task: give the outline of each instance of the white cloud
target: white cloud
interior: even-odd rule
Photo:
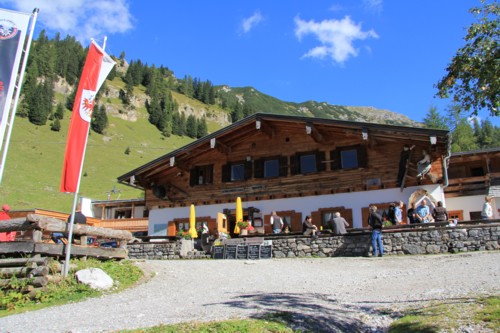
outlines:
[[[375,12],[382,12],[383,6],[383,0],[363,0],[363,3],[365,7]]]
[[[48,30],[55,32],[60,32],[62,36],[69,34],[74,36],[82,42],[86,43],[92,38],[98,39],[108,34],[121,33],[125,32],[133,28],[132,20],[133,19],[128,7],[128,0],[96,0],[92,1],[84,0],[53,0],[49,1],[29,0],[0,0],[0,4],[7,4],[20,11],[27,12],[32,12],[34,8],[39,8],[38,23]]]
[[[357,24],[350,19],[349,15],[340,20],[325,20],[317,23],[313,20],[305,21],[296,16],[295,21],[295,35],[300,40],[307,35],[312,34],[322,44],[308,51],[303,57],[320,58],[330,57],[334,62],[342,64],[350,57],[354,57],[358,55],[358,51],[354,46],[355,40],[363,40],[369,38],[379,38],[374,30],[362,31],[361,24]]]
[[[253,15],[248,18],[244,19],[242,22],[242,28],[244,33],[247,33],[258,24],[263,20],[263,18],[259,11],[256,11]]]

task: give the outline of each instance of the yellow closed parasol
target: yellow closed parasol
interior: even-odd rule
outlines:
[[[241,198],[239,197],[237,197],[236,204],[236,220],[234,232],[235,234],[239,234],[240,233],[240,229],[238,225],[238,222],[242,222],[243,220],[243,212]]]
[[[197,238],[198,236],[195,225],[196,223],[195,207],[194,204],[191,204],[190,208],[190,212],[189,223],[190,224],[189,233],[191,237],[192,238]]]

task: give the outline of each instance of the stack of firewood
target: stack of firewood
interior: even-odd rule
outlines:
[[[47,257],[42,257],[38,255],[28,258],[12,258],[0,259],[0,288],[4,289],[15,289],[27,295],[31,298],[35,298],[38,293],[45,291],[49,282],[56,282],[62,279],[60,272],[61,270],[61,265],[59,262]]]

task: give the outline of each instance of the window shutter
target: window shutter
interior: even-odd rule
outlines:
[[[300,172],[300,156],[298,153],[290,157],[291,173],[293,175],[299,174]]]
[[[208,173],[205,175],[206,181],[205,179],[205,184],[213,184],[213,165],[209,165],[206,169],[206,173]]]
[[[252,177],[252,173],[253,169],[252,166],[252,162],[250,161],[245,161],[244,164],[244,179],[251,179]]]
[[[222,166],[222,182],[229,182],[231,178],[230,179],[231,173],[231,168],[230,164],[227,164]]]
[[[254,177],[257,178],[263,178],[264,176],[264,159],[259,159],[261,160],[255,160],[254,163]]]
[[[326,170],[325,169],[325,163],[322,162],[325,161],[325,156],[326,156],[325,152],[321,151],[317,151],[319,152],[316,152],[316,167],[318,172]]]
[[[192,187],[196,185],[197,183],[198,168],[196,167],[195,167],[190,170],[190,186]]]
[[[286,177],[288,174],[288,157],[286,156],[283,156],[279,157],[279,176],[282,177]]]
[[[341,165],[340,160],[340,154],[338,150],[333,150],[331,151],[330,152],[330,160],[332,161],[331,164],[331,170],[339,170]]]
[[[358,167],[363,168],[367,167],[367,150],[365,145],[361,145],[357,147],[358,165]]]

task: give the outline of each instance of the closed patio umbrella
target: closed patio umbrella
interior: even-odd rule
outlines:
[[[195,208],[194,204],[191,204],[190,208],[189,225],[190,223],[189,233],[191,237],[192,238],[196,238],[198,237],[195,225],[196,221]]]
[[[237,197],[236,204],[236,222],[234,232],[235,234],[239,234],[240,233],[240,229],[238,225],[238,222],[243,221],[243,212],[241,198],[239,197]]]

